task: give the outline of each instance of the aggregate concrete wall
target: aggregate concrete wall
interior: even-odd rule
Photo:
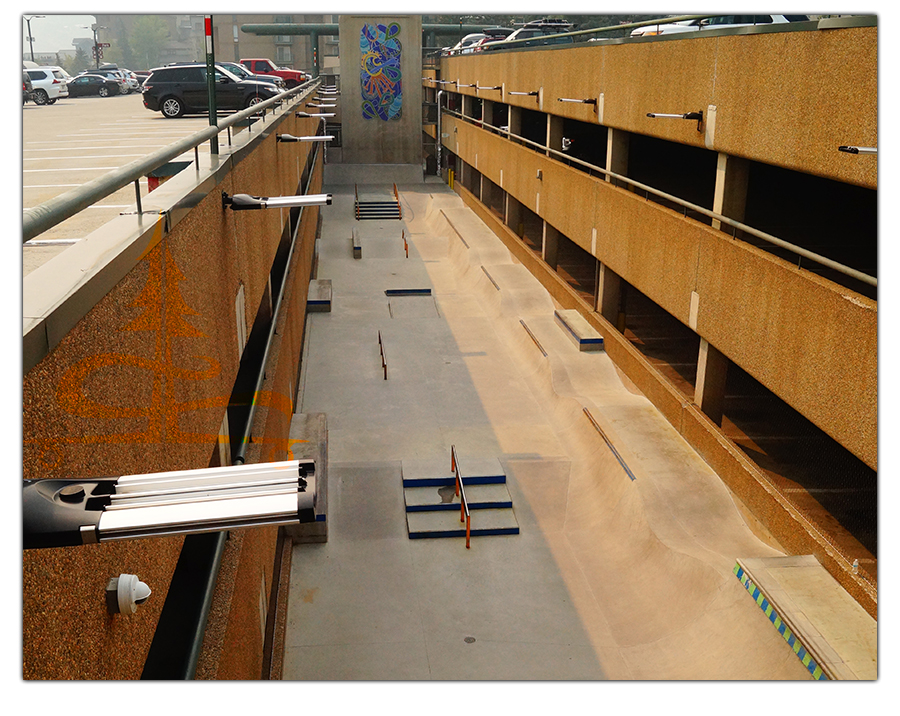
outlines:
[[[243,285],[247,326],[252,328],[289,215],[286,211],[233,212],[222,208],[221,191],[269,196],[294,194],[310,144],[277,144],[273,130],[208,193],[194,196],[192,210],[165,234],[161,217],[157,240],[134,266],[23,379],[23,477],[30,478],[113,476],[218,465],[219,433],[240,362],[235,296]],[[184,539],[168,537],[23,552],[23,677],[27,679],[139,679]],[[272,590],[276,529],[235,531],[225,554],[197,678],[259,678],[261,661],[260,595]],[[280,338],[270,357],[248,461],[284,458],[305,317],[305,300],[319,211],[303,213]],[[121,573],[136,574],[154,590],[150,600],[132,616],[108,616],[103,595],[108,579]],[[26,292],[54,277],[54,261],[77,265],[82,254],[77,245],[26,277]],[[278,129],[290,133],[310,133],[316,120],[295,119],[291,111]],[[195,179],[187,172],[166,182],[167,192]],[[313,185],[321,187],[321,165]]]
[[[349,164],[403,164],[422,165],[422,155],[421,16],[340,15],[341,94],[343,162]],[[361,37],[365,27],[375,28],[380,25],[393,33],[387,51],[368,50],[365,55],[361,49]],[[396,68],[385,67],[388,55],[398,49],[399,42],[399,63]],[[402,92],[402,100],[391,106],[398,89]],[[373,105],[365,106],[365,96],[373,97]],[[361,79],[361,74],[366,76],[366,88]],[[399,74],[392,74],[398,68]]]
[[[763,251],[629,192],[446,114],[443,127],[450,149],[619,275],[683,323],[691,326],[691,295],[697,293],[696,332],[869,465],[877,470],[877,303],[807,272]]]
[[[731,36],[693,36],[689,38],[661,38],[636,42],[466,55],[441,59],[441,79],[482,86],[504,85],[504,92],[459,87],[460,93],[700,147],[869,188],[877,188],[877,157],[839,153],[838,145],[877,146],[877,53],[877,27],[853,28]],[[692,121],[650,119],[647,112],[681,113],[703,111],[706,120],[700,132]],[[603,100],[596,106],[558,102],[558,98],[598,99]],[[508,91],[533,91],[543,88],[542,98],[508,95]],[[715,107],[715,122],[710,122],[709,107]]]

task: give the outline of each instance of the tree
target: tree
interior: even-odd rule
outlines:
[[[164,20],[158,16],[141,16],[134,21],[129,42],[135,68],[140,69],[150,69],[160,64],[160,55],[162,47],[169,38],[168,28]]]
[[[62,66],[63,66],[70,75],[75,75],[86,69],[93,68],[93,62],[83,50],[80,46],[76,46],[75,55]]]

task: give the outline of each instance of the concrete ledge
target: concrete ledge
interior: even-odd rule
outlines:
[[[352,231],[352,243],[353,259],[362,259],[362,247],[360,233],[355,227]]]
[[[837,582],[812,555],[768,558],[738,559],[734,569],[734,573],[815,679],[846,680],[877,680],[877,623]]]
[[[312,279],[309,284],[307,303],[307,312],[330,312],[333,292],[331,279]]]
[[[604,351],[604,339],[584,318],[576,309],[567,310],[554,310],[554,316],[557,323],[568,337],[573,341],[580,351]]]
[[[328,439],[326,414],[321,413],[295,414],[290,423],[289,444],[293,459],[312,459],[316,461],[316,477],[317,493],[315,522],[286,526],[285,529],[294,544],[327,542],[327,529]]]

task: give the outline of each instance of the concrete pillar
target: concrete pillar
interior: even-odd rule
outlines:
[[[482,115],[481,120],[485,123],[493,126],[493,120],[494,102],[490,100],[482,100]]]
[[[562,150],[563,129],[564,119],[558,116],[547,114],[547,123],[546,146],[551,149],[558,151]]]
[[[556,270],[558,261],[558,248],[560,232],[545,221],[543,223],[542,252],[542,259],[554,270]]]
[[[630,132],[609,127],[607,130],[607,142],[606,169],[617,174],[623,175],[627,175],[630,136]],[[607,181],[611,181],[610,177],[606,177]]]
[[[510,133],[517,136],[521,136],[521,132],[522,122],[521,124],[522,111],[520,107],[509,105],[509,116],[508,120]]]
[[[476,104],[475,99],[473,96],[462,94],[463,109],[462,114],[467,117],[477,119],[481,118],[475,116]]]
[[[621,278],[601,262],[599,266],[599,271],[596,309],[604,318],[618,328],[624,320],[622,301],[622,285]]]
[[[524,226],[522,210],[522,205],[515,197],[506,192],[506,200],[505,223],[515,234],[521,238],[524,234]]]
[[[725,390],[729,360],[717,349],[701,337],[700,345],[694,403],[715,423],[721,427],[724,406]]]
[[[719,152],[717,161],[716,180],[714,198],[713,211],[737,221],[743,221],[745,214],[748,183],[749,161],[745,159],[725,154]],[[712,228],[717,229],[721,228],[721,222],[717,220],[712,220]]]

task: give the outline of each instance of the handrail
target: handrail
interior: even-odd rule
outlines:
[[[28,241],[127,185],[138,181],[160,166],[189,150],[216,136],[221,132],[242,121],[281,103],[290,96],[298,95],[305,90],[313,91],[321,81],[317,78],[276,96],[230,115],[215,125],[211,125],[187,137],[49,200],[37,206],[23,211],[23,243]]]
[[[455,445],[451,445],[451,468],[455,475],[455,495],[459,497],[461,506],[460,522],[466,522],[466,548],[470,550],[471,522],[471,517],[461,474],[460,474]]]
[[[354,183],[354,188],[355,198],[354,205],[355,217],[358,221],[359,217],[359,204],[358,189],[358,185]]]
[[[540,152],[558,156],[569,162],[574,162],[604,175],[635,187],[715,220],[774,245],[783,248],[870,286],[877,287],[877,278],[873,277],[767,233],[705,208],[632,179],[576,158],[523,137],[512,134],[509,130],[491,125],[483,121],[468,117],[453,110],[446,109],[442,111],[469,123],[504,136],[515,141],[538,148]]]
[[[393,183],[393,188],[395,199],[398,209],[398,216],[402,216],[402,209],[399,195],[396,183]]]

